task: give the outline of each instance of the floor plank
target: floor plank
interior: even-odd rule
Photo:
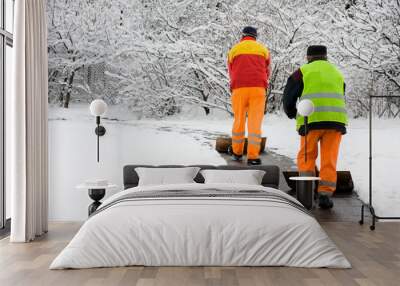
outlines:
[[[328,222],[322,221],[321,224],[331,238],[345,254],[352,264],[353,268],[348,270],[338,269],[312,269],[281,267],[128,267],[76,270],[64,270],[52,271],[48,270],[49,265],[55,257],[70,240],[80,227],[80,223],[51,223],[49,233],[30,244],[10,244],[7,238],[0,241],[0,285],[4,286],[35,285],[71,285],[125,285],[148,286],[179,286],[183,285],[206,286],[226,285],[231,286],[302,285],[308,286],[321,285],[356,285],[392,286],[398,285],[398,273],[400,273],[400,223],[392,222],[379,222],[376,231],[370,231],[368,225],[361,226],[354,222]]]

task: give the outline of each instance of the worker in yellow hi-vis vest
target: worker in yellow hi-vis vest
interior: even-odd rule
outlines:
[[[348,120],[346,110],[344,94],[345,88],[344,78],[341,72],[331,63],[327,59],[327,48],[324,46],[310,46],[307,51],[307,57],[308,63],[302,66],[290,76],[286,85],[284,92],[283,103],[285,112],[289,118],[296,118],[297,122],[297,129],[301,137],[300,150],[298,154],[297,161],[298,168],[301,176],[315,176],[316,160],[318,156],[318,143],[320,146],[321,152],[320,181],[318,186],[319,202],[319,206],[324,209],[328,209],[333,207],[333,203],[330,198],[336,190],[337,175],[336,170],[339,149],[342,135],[346,133],[346,127]],[[314,113],[308,117],[308,133],[305,137],[304,118],[297,114],[296,104],[298,100],[302,100],[307,99],[311,100],[314,105]],[[304,154],[305,145],[307,145],[307,161]]]
[[[232,105],[234,116],[234,121],[232,131],[232,159],[238,161],[242,160],[245,138],[246,115],[247,115],[248,135],[247,162],[250,165],[258,165],[262,163],[259,157],[262,135],[261,127],[265,109],[266,93],[270,72],[270,54],[268,49],[263,45],[257,41],[257,30],[253,27],[245,27],[242,32],[242,40],[229,51],[228,60],[228,67],[230,79],[230,86],[232,93]]]

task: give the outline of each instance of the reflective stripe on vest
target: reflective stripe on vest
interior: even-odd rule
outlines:
[[[332,64],[327,61],[322,60],[318,60],[302,66],[300,69],[302,73],[304,86],[300,100],[307,99],[311,100],[315,107],[314,113],[307,119],[309,123],[325,121],[332,122],[337,122],[347,124],[347,115],[344,97],[344,80],[342,75],[338,69]],[[297,130],[304,124],[304,117],[297,115]]]
[[[316,93],[314,94],[310,94],[304,95],[303,94],[302,99],[308,99],[325,98],[331,98],[342,99],[343,97],[343,95],[342,94],[330,93]]]
[[[345,113],[346,115],[346,109],[343,107],[327,106],[318,106],[314,108],[314,112],[332,112]]]

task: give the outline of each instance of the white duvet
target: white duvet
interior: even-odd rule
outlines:
[[[176,199],[156,199],[122,202],[105,209],[87,220],[69,244],[51,264],[50,269],[108,267],[135,265],[156,266],[279,266],[349,268],[350,264],[344,256],[313,217],[289,205],[255,199],[209,198],[187,198],[182,200]],[[222,184],[186,184],[184,185],[173,185],[138,187],[123,191],[107,199],[102,206],[130,192],[174,190],[201,190],[205,188],[214,188],[232,190],[261,190],[284,195],[295,202],[291,197],[278,190],[257,186]]]

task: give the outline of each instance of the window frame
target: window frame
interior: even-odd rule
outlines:
[[[13,34],[6,30],[6,0],[0,0],[0,11],[1,15],[0,28],[0,237],[4,236],[5,234],[9,233],[10,227],[10,219],[6,219],[6,200],[5,177],[5,127],[6,129],[5,120],[5,104],[6,98],[5,94],[6,90],[6,84],[5,80],[6,66],[6,50],[7,46],[13,48]],[[12,10],[15,16],[15,0],[11,0],[13,6]]]

